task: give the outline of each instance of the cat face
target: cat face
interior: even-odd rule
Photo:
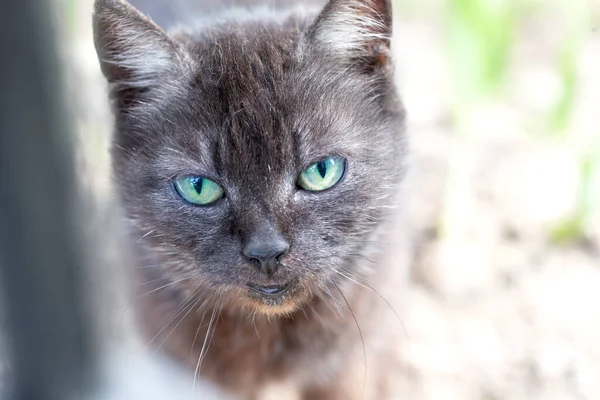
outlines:
[[[390,11],[388,1],[332,0],[314,22],[307,23],[291,18],[273,23],[243,23],[211,27],[201,34],[169,36],[124,2],[98,0],[95,15],[96,42],[103,70],[109,82],[116,116],[113,161],[119,189],[134,232],[158,258],[164,273],[190,296],[208,292],[230,306],[273,314],[290,312],[328,288],[346,270],[351,270],[394,204],[394,195],[401,176],[403,114],[394,89],[389,57]]]

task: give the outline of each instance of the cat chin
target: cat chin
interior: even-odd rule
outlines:
[[[299,308],[299,304],[294,302],[290,302],[282,304],[277,305],[263,304],[257,302],[254,305],[254,310],[258,313],[264,315],[268,317],[288,317],[292,315]]]
[[[288,317],[301,308],[307,299],[300,293],[296,293],[275,299],[266,299],[246,294],[238,293],[235,299],[232,299],[228,302],[229,308],[235,308],[243,314],[248,315],[258,314],[268,317]]]

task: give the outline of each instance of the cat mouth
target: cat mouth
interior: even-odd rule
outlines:
[[[287,293],[288,293],[292,285],[292,281],[284,284],[278,285],[260,285],[249,283],[245,284],[251,291],[255,295],[263,299],[268,300],[272,300],[277,299],[283,297]]]

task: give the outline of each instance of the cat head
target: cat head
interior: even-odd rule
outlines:
[[[389,0],[331,0],[316,18],[307,20],[289,16],[276,21],[232,22],[210,26],[197,33],[169,34],[122,0],[97,0],[94,17],[95,41],[103,73],[109,82],[116,122],[113,144],[113,166],[123,203],[137,238],[153,250],[165,274],[189,295],[210,295],[227,305],[272,314],[288,313],[322,293],[347,270],[351,270],[388,216],[402,172],[404,114],[394,86],[390,45],[392,18]]]

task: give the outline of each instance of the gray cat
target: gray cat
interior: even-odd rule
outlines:
[[[244,398],[256,398],[272,384],[286,385],[304,399],[394,399],[392,381],[400,366],[396,348],[402,332],[393,309],[405,287],[407,258],[400,201],[405,159],[404,112],[394,82],[391,48],[392,12],[389,0],[331,0],[316,13],[281,3],[248,11],[203,15],[198,26],[165,31],[124,0],[96,0],[94,17],[95,41],[103,73],[108,81],[116,122],[112,153],[114,174],[130,226],[137,262],[134,269],[140,297],[136,302],[141,323],[149,341],[189,367],[191,371]],[[156,18],[172,22],[173,16],[154,8]]]

